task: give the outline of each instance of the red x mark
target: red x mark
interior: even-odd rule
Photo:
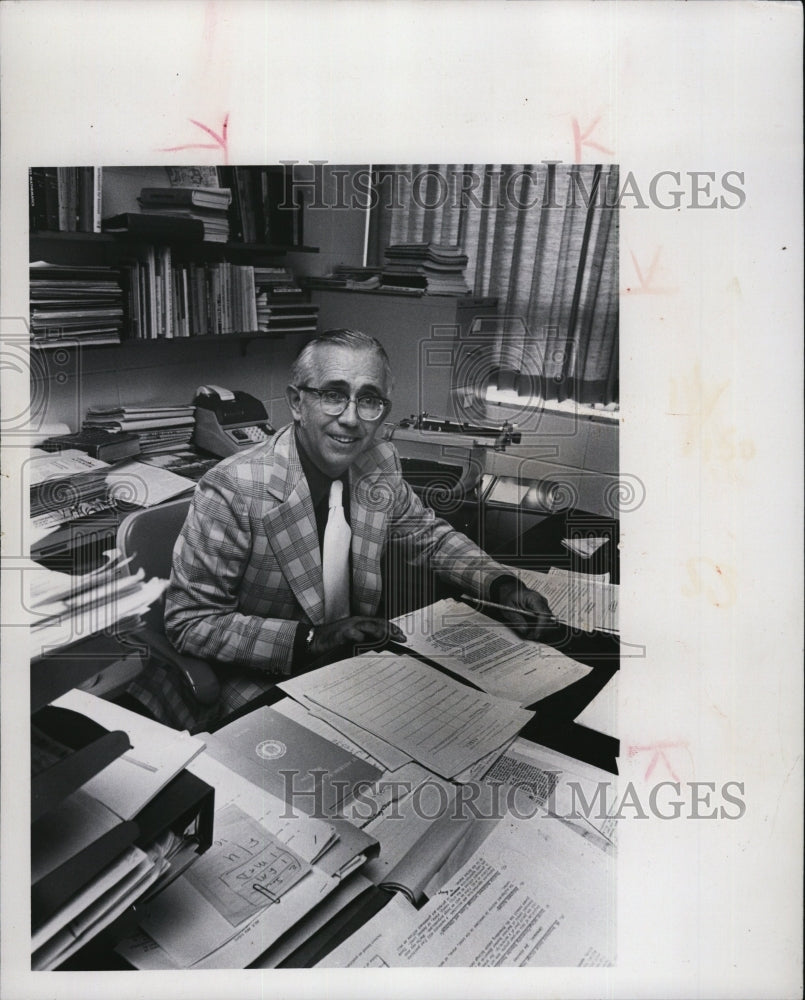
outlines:
[[[226,113],[223,120],[220,135],[207,126],[200,122],[193,119],[188,119],[191,123],[209,135],[215,141],[211,143],[202,143],[186,144],[170,147],[164,147],[159,151],[166,151],[170,152],[191,149],[222,149],[224,154],[224,165],[228,164],[228,136],[227,138],[229,113]]]

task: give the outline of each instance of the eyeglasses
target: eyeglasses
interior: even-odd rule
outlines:
[[[318,396],[321,407],[324,413],[330,416],[339,416],[345,411],[351,401],[355,400],[358,416],[362,419],[369,421],[376,421],[381,417],[386,407],[390,404],[390,400],[374,394],[364,394],[354,397],[336,389],[323,390],[309,386],[302,385],[293,387],[300,391],[310,392]]]

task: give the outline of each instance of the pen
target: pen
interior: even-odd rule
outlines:
[[[460,598],[483,606],[500,610],[513,612],[517,614],[521,614],[528,617],[532,617],[548,623],[556,623],[557,619],[552,615],[548,616],[538,613],[474,597],[463,593]]]

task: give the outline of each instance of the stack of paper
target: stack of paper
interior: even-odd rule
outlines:
[[[508,742],[534,715],[512,702],[474,690],[409,657],[384,654],[364,654],[281,683],[279,688],[298,700],[314,703],[374,734],[442,777],[454,778]]]
[[[106,563],[98,569],[81,576],[73,576],[44,568],[31,561],[26,577],[30,584],[27,606],[29,613],[31,658],[41,656],[94,634],[114,628],[119,633],[137,628],[141,617],[163,592],[168,582],[155,578],[145,581],[142,570],[130,576],[127,567],[129,560],[122,560],[118,549],[105,552]]]
[[[560,621],[574,628],[589,632],[600,631],[611,633],[618,633],[618,613],[619,589],[617,585],[609,583],[609,574],[601,576],[573,572],[552,567],[547,574],[521,569],[513,570],[527,586],[539,593],[546,599],[554,616]]]
[[[195,408],[191,405],[155,405],[116,405],[89,408],[83,424],[84,429],[98,427],[112,431],[133,432],[139,436],[141,454],[157,452],[161,453],[182,449],[190,442],[193,433]]]
[[[106,477],[110,467],[107,463],[75,449],[69,449],[56,454],[32,448],[28,465],[30,481],[30,514],[35,535],[43,534],[57,526],[84,516],[95,514],[114,508],[115,504],[109,493]]]
[[[340,883],[315,865],[338,838],[332,824],[307,816],[289,818],[285,802],[243,778],[203,753],[187,768],[216,789],[215,843],[189,870],[151,901],[139,933],[122,942],[116,949],[137,968],[244,968],[305,916]]]
[[[164,852],[157,846],[147,853],[132,846],[77,893],[49,920],[33,932],[31,965],[34,970],[50,970],[61,964],[114,920],[153,885],[169,864]]]
[[[529,705],[558,691],[587,675],[591,668],[571,659],[553,647],[519,638],[512,629],[455,600],[442,600],[430,606],[396,619],[396,623],[406,635],[408,643],[415,651],[434,660],[447,669],[492,694],[512,700],[522,705]]]

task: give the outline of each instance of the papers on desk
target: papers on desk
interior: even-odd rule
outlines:
[[[120,915],[149,889],[168,866],[163,857],[146,853],[133,846],[121,859],[111,865],[71,900],[69,904],[54,919],[45,925],[33,936],[31,966],[34,971],[51,970],[64,962]]]
[[[136,461],[130,461],[115,466],[105,477],[111,495],[115,500],[133,504],[142,507],[150,507],[185,493],[195,488],[195,482],[166,469]]]
[[[500,757],[486,775],[486,779],[515,789],[514,808],[521,814],[528,814],[534,804],[542,807],[559,821],[567,823],[577,834],[589,840],[597,848],[610,853],[614,850],[616,835],[616,821],[607,814],[607,804],[613,796],[605,796],[603,805],[586,809],[584,803],[601,803],[600,794],[608,789],[614,793],[614,777],[605,771],[519,737]]]
[[[441,967],[608,966],[615,962],[614,919],[614,858],[598,851],[554,819],[539,815],[525,821],[506,815],[464,865],[421,910],[416,910],[402,894],[396,896],[387,906],[318,964],[328,967],[367,968],[389,966]]]
[[[120,730],[127,734],[131,748],[84,784],[82,788],[124,820],[132,819],[149,802],[191,761],[205,748],[203,742],[184,733],[178,732],[143,716],[75,688],[52,703],[55,707],[67,709],[84,715],[110,731]]]
[[[380,737],[440,776],[451,779],[495,750],[518,732],[534,715],[509,701],[474,690],[409,657],[383,654],[364,654],[281,683],[280,688],[292,697],[324,707]]]
[[[554,616],[561,622],[573,628],[589,632],[596,631],[618,633],[618,612],[619,590],[617,585],[609,583],[607,573],[603,578],[594,575],[573,572],[552,567],[548,574],[512,567],[513,572],[529,587],[542,595],[548,603]]]
[[[117,951],[138,968],[244,968],[308,913],[338,885],[338,880],[318,869],[314,863],[337,839],[331,824],[308,816],[289,817],[285,802],[241,777],[219,762],[202,753],[187,769],[216,788],[215,839],[224,839],[231,850],[213,853],[212,848],[188,871],[151,900],[141,924],[142,931],[120,943]],[[197,868],[210,856],[205,868]]]
[[[584,558],[588,558],[609,541],[609,537],[601,537],[591,535],[584,537],[574,537],[567,539],[562,539],[561,544],[567,548],[571,552]]]
[[[356,785],[369,785],[381,777],[381,770],[271,707],[264,706],[204,737],[208,754],[303,813],[328,816],[336,814],[351,797]]]
[[[588,674],[591,668],[570,658],[551,646],[519,638],[513,630],[476,610],[454,600],[443,600],[399,618],[394,621],[405,633],[412,648],[489,693],[527,706],[570,685]]]
[[[32,658],[71,644],[90,635],[115,627],[119,630],[135,628],[140,618],[160,596],[168,582],[154,578],[146,582],[142,571],[130,576],[127,568],[128,560],[122,560],[117,549],[104,553],[107,562],[95,571],[77,577],[44,568],[35,563],[30,563],[31,572],[26,575],[30,585],[28,601],[30,630],[30,654]]]

